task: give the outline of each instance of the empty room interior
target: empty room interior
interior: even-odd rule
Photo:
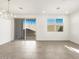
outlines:
[[[79,59],[79,28],[79,0],[0,0],[0,59]]]

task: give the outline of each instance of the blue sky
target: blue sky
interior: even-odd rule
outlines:
[[[62,18],[58,18],[54,19],[55,18],[50,18],[47,20],[47,24],[63,24],[63,19]]]
[[[63,19],[57,18],[56,21],[56,23],[61,24],[63,24]]]
[[[56,23],[56,19],[50,18],[47,20],[48,25],[49,24],[55,24]]]
[[[23,24],[34,25],[36,24],[36,19],[26,19],[28,20],[24,20],[23,23]]]

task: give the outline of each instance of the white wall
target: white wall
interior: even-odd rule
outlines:
[[[68,40],[69,33],[68,29],[69,30],[68,24],[69,26],[68,17],[66,16],[60,15],[62,16],[58,15],[44,15],[42,16],[38,16],[37,25],[38,30],[37,28],[38,32],[37,30],[37,40]],[[49,18],[63,18],[64,20],[64,31],[62,32],[48,32],[47,29],[47,19]],[[39,23],[39,20],[43,20],[42,24]]]
[[[0,16],[0,45],[8,42],[12,40],[13,40],[13,37],[12,30],[13,32],[12,27],[12,20],[10,18],[10,20],[6,18],[1,18]]]
[[[70,30],[71,32],[70,36],[71,34],[71,39],[70,40],[75,43],[79,44],[79,12],[75,12],[77,13],[73,13],[70,17],[71,23],[70,22],[71,28]]]
[[[16,19],[18,17],[19,18],[19,17],[22,17],[23,18],[24,17],[24,18],[36,17],[37,18],[37,32],[36,32],[36,38],[37,40],[68,40],[69,37],[69,19],[68,16],[65,15],[25,15],[25,16],[24,15],[16,15]],[[47,18],[58,18],[59,17],[59,18],[63,18],[64,19],[64,31],[63,32],[47,32]],[[40,21],[40,20],[42,20]],[[41,21],[42,21],[42,22]],[[41,22],[41,23],[40,23]]]

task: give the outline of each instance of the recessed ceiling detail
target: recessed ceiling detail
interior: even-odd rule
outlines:
[[[79,9],[79,0],[8,0],[8,1],[11,1],[9,2],[10,5],[9,5],[10,12],[14,13],[14,14],[40,14],[41,13],[42,14],[44,9],[45,11],[44,13],[46,13],[46,14],[67,14],[67,11],[68,11],[68,14],[75,12],[77,10]],[[7,0],[0,0],[0,10],[8,10],[8,3]],[[20,9],[20,10],[17,9]],[[20,7],[20,6],[22,6]],[[20,11],[21,10],[21,11]]]
[[[58,10],[61,8],[59,7],[55,8]]]
[[[20,7],[18,8],[21,10],[24,8]]]

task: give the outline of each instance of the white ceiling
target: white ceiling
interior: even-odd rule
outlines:
[[[69,14],[74,12],[78,10],[79,8],[79,0],[10,0],[9,4],[10,2],[9,7],[10,12],[11,12],[15,14],[40,14],[44,13],[49,14]],[[3,10],[8,10],[8,0],[0,0],[0,8],[1,12]]]

